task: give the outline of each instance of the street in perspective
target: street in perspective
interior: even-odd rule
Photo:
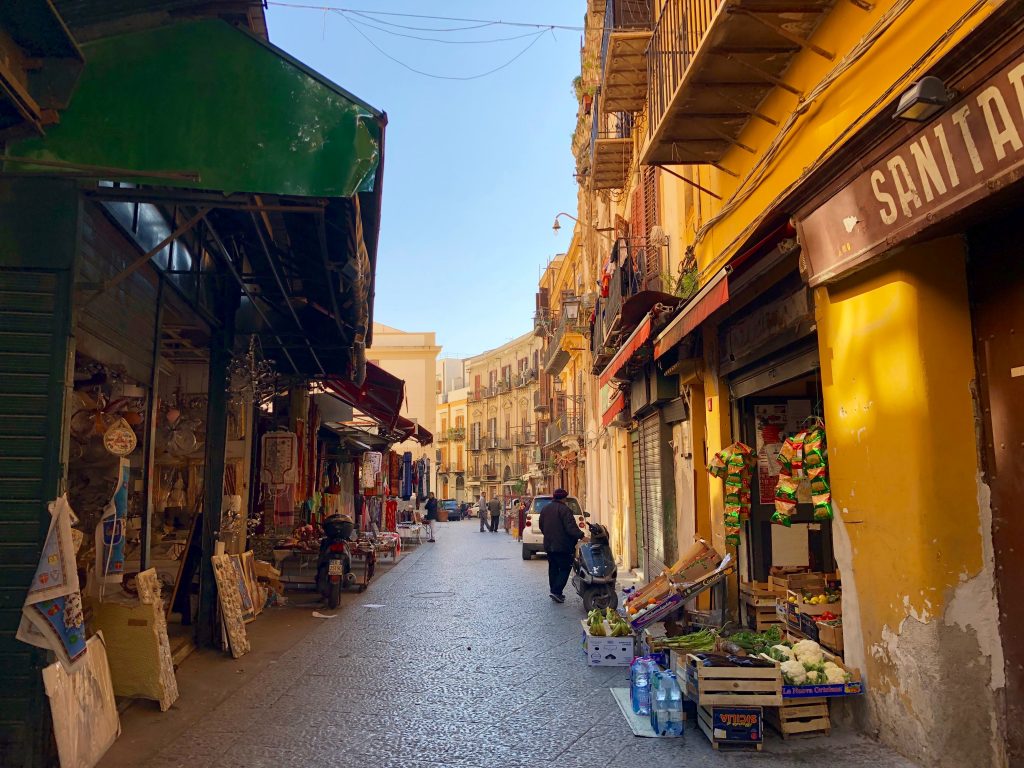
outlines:
[[[1024,340],[1024,261],[1017,229],[1024,207],[1024,0],[385,0],[348,4],[347,0],[18,0],[0,12],[0,768],[317,768],[656,768],[741,765],[900,768],[1024,768],[1024,622],[1009,598],[1024,591]]]

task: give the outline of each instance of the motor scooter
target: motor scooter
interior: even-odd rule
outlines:
[[[577,546],[573,563],[572,578],[572,585],[583,601],[584,609],[588,612],[596,608],[618,608],[618,597],[616,587],[617,567],[610,545],[610,533],[604,525],[587,522],[590,533],[589,540],[581,541]]]
[[[325,535],[321,542],[317,565],[317,584],[319,592],[325,598],[330,609],[337,608],[340,602],[340,595],[343,588],[354,581],[348,544],[354,530],[354,522],[346,515],[332,515],[324,520],[323,527]]]

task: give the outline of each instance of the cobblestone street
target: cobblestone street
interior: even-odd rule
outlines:
[[[547,599],[545,561],[522,562],[518,547],[505,533],[479,533],[475,521],[441,525],[437,544],[423,544],[361,595],[352,595],[337,618],[319,622],[274,663],[264,666],[240,690],[205,709],[189,693],[200,684],[196,657],[187,659],[179,673],[182,696],[172,711],[163,716],[142,702],[124,715],[125,733],[102,764],[106,768],[143,764],[152,768],[331,766],[503,768],[562,768],[694,766],[753,764],[777,766],[911,766],[872,742],[839,728],[831,737],[784,742],[770,730],[762,754],[714,753],[704,735],[688,726],[683,741],[634,738],[608,690],[627,686],[625,668],[587,668],[579,649],[582,607],[574,595],[562,606]],[[184,725],[170,741],[149,742],[149,756],[130,744],[134,730],[162,717],[177,717]],[[247,662],[214,657],[213,664],[228,665]]]

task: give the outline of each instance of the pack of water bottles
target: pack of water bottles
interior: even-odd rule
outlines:
[[[647,657],[638,657],[631,665],[630,697],[634,713],[650,718],[651,727],[656,735],[666,737],[677,737],[683,735],[683,695],[676,674],[672,671],[663,671],[653,658]]]

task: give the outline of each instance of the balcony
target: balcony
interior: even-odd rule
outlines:
[[[536,382],[538,377],[536,369],[528,369],[528,370],[520,372],[514,379],[513,383],[516,388],[528,387],[531,383]]]
[[[586,309],[576,297],[570,297],[563,300],[563,308],[556,328],[548,344],[548,354],[545,364],[545,372],[550,375],[558,375],[572,357],[572,352],[583,351],[585,343],[584,337],[590,332]]]
[[[550,408],[549,400],[546,392],[542,390],[534,391],[534,411],[538,413],[546,413]]]
[[[468,397],[468,402],[481,402],[484,398],[484,388],[479,388],[481,389],[476,389],[469,392]]]
[[[534,335],[541,338],[545,337],[550,333],[551,317],[550,311],[546,309],[541,309],[534,312]]]
[[[602,99],[601,108],[604,113],[624,112],[631,113],[642,111],[647,97],[648,65],[646,52],[652,36],[652,12],[650,0],[607,0],[605,12],[604,33],[601,58],[603,63],[601,89]]]
[[[546,445],[552,445],[561,441],[566,438],[579,437],[583,435],[583,415],[567,411],[557,417],[547,426]]]
[[[467,473],[469,480],[474,481],[479,481],[481,478],[481,469],[479,465],[470,466]]]
[[[486,479],[497,479],[499,474],[497,465],[491,464],[482,466],[482,476]]]
[[[657,249],[650,248],[644,240],[629,240],[620,237],[614,244],[611,256],[613,270],[608,284],[607,295],[597,300],[596,315],[590,346],[595,372],[601,371],[617,350],[622,339],[629,334],[648,311],[658,303],[673,306],[679,302],[679,298],[661,290],[660,258]]]
[[[482,450],[482,438],[478,435],[474,435],[476,436],[471,436],[468,442],[468,450],[477,452]]]
[[[500,450],[512,450],[512,438],[497,438],[497,448]]]
[[[466,432],[465,428],[458,427],[454,428],[449,428],[446,433],[442,433],[445,440],[458,442],[464,440],[466,437]]]
[[[491,435],[484,435],[482,439],[482,446],[483,450],[493,450],[497,449],[498,445],[498,437]]]
[[[513,434],[512,440],[514,445],[518,447],[521,446],[533,445],[536,440],[534,431],[531,425],[517,430]]]
[[[498,382],[495,388],[497,394],[503,394],[511,391],[512,387],[512,383],[511,379],[506,379]]]
[[[599,108],[595,113],[592,126],[591,145],[592,162],[590,171],[594,189],[622,189],[625,185],[633,159],[633,114],[626,112],[622,112],[606,115]],[[599,93],[594,97],[599,106],[603,100],[603,94]]]
[[[803,94],[785,81],[785,75],[796,55],[806,49],[832,61],[835,55],[810,42],[811,36],[838,0],[803,0],[781,3],[770,0],[666,0],[655,26],[648,52],[649,73],[648,84],[649,133],[642,164],[720,164],[725,154],[735,148],[753,154],[759,150],[740,142],[740,137],[750,120],[756,118],[775,126],[778,122],[759,111],[764,98],[777,86],[801,98]]]

